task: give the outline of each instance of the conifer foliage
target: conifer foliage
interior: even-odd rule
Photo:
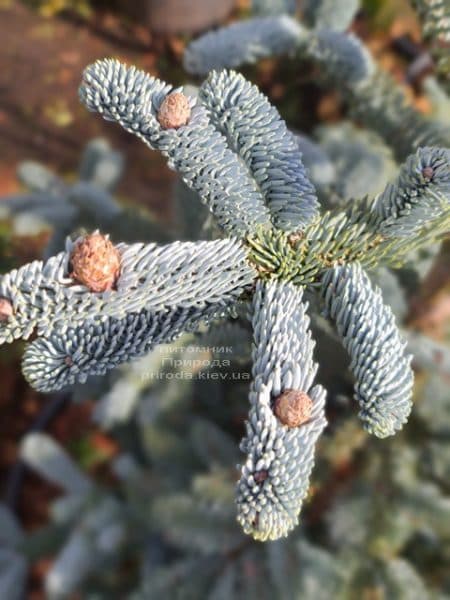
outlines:
[[[450,224],[450,150],[436,146],[421,147],[406,160],[396,180],[374,199],[363,198],[342,211],[322,212],[296,141],[276,110],[258,90],[234,71],[213,72],[201,88],[198,98],[191,98],[161,81],[115,60],[100,60],[86,69],[79,94],[86,107],[119,124],[166,157],[169,164],[208,207],[225,237],[211,241],[150,244],[101,243],[113,252],[114,268],[106,289],[93,289],[86,268],[94,263],[96,272],[103,267],[91,254],[83,264],[83,281],[74,272],[74,257],[83,240],[67,241],[66,249],[45,261],[36,261],[5,274],[0,281],[0,297],[12,308],[0,324],[1,342],[38,335],[25,352],[23,373],[37,389],[48,391],[61,388],[146,354],[154,345],[173,341],[182,333],[251,304],[253,339],[253,362],[249,417],[242,449],[246,455],[237,492],[238,519],[245,532],[260,540],[274,540],[289,533],[296,525],[314,461],[315,444],[325,426],[325,390],[315,382],[316,369],[306,294],[320,296],[349,354],[355,382],[355,395],[366,430],[381,438],[392,434],[404,424],[411,409],[412,375],[410,359],[391,312],[362,269],[383,262],[399,264],[411,250],[437,240]],[[320,53],[332,37],[323,37]],[[109,258],[104,269],[111,271]]]
[[[256,62],[265,57],[287,55],[294,58],[310,61],[316,68],[316,75],[322,85],[337,89],[341,95],[351,118],[376,132],[392,147],[398,161],[404,161],[413,150],[423,146],[450,146],[450,129],[418,112],[407,100],[403,91],[390,75],[378,66],[371,54],[359,38],[347,30],[359,6],[359,2],[352,0],[306,0],[301,3],[302,20],[298,20],[295,9],[286,2],[275,14],[265,2],[253,1],[254,16],[208,33],[191,42],[185,51],[184,60],[185,68],[192,74],[205,75],[213,69],[236,68],[242,65]],[[424,34],[433,41],[432,51],[437,60],[436,69],[448,91],[450,67],[449,50],[450,38],[450,4],[445,0],[413,0],[424,26]]]

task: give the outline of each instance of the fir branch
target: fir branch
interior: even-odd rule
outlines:
[[[385,584],[384,588],[386,596],[395,597],[399,598],[407,596],[410,600],[431,600],[432,597],[429,592],[429,587],[425,582],[411,563],[405,559],[401,558],[393,558],[388,561],[384,567],[384,574]]]
[[[152,518],[159,524],[164,524],[169,538],[181,548],[194,548],[201,554],[205,555],[222,552],[231,552],[242,543],[242,536],[237,525],[232,520],[232,505],[218,501],[209,504],[200,497],[192,497],[186,494],[174,494],[169,496],[163,496],[152,505]]]
[[[253,180],[249,177],[238,158],[229,149],[224,138],[209,122],[205,109],[193,99],[190,99],[191,115],[188,123],[178,128],[163,128],[157,118],[159,109],[167,95],[179,91],[133,67],[129,68],[115,60],[106,60],[95,62],[85,70],[83,83],[80,88],[80,97],[89,110],[101,113],[105,119],[116,121],[129,132],[134,134],[151,148],[160,150],[168,159],[169,166],[178,171],[187,185],[196,191],[214,214],[220,226],[233,235],[241,235],[251,230],[258,224],[267,223],[269,219],[267,210]]]
[[[381,262],[398,266],[404,261],[410,252],[440,235],[448,228],[448,218],[443,227],[438,230],[430,228],[415,238],[386,238],[378,232],[375,219],[366,216],[371,203],[362,202],[352,207],[348,214],[341,212],[327,212],[304,231],[297,234],[286,234],[280,231],[258,232],[247,239],[249,250],[249,259],[264,280],[274,278],[290,281],[299,286],[320,286],[320,279],[324,271],[336,265],[351,263],[358,260],[365,268],[372,268]]]
[[[321,69],[320,76],[328,82],[332,82],[340,87],[352,87],[372,76],[375,70],[375,65],[369,52],[358,38],[352,34],[346,34],[328,29],[321,29],[311,34],[307,43],[303,46],[308,57],[320,65]]]
[[[17,177],[22,185],[34,192],[44,192],[53,197],[59,197],[65,193],[67,187],[64,181],[45,166],[34,161],[25,160],[17,168]]]
[[[129,314],[121,320],[112,318],[89,320],[76,328],[71,327],[60,333],[56,331],[51,335],[37,339],[29,345],[24,354],[22,368],[25,378],[38,391],[47,392],[64,388],[78,382],[84,384],[89,376],[102,375],[121,364],[128,362],[146,354],[156,345],[172,341],[185,332],[193,331],[203,322],[226,313],[225,308],[219,309],[215,307],[203,308],[190,307],[172,309],[166,312],[156,313],[145,311]]]
[[[392,152],[379,136],[372,131],[356,127],[351,122],[345,121],[339,124],[318,127],[317,136],[321,147],[333,166],[335,173],[325,194],[325,199],[328,206],[345,206],[350,198],[357,198],[376,195],[384,189],[387,180],[397,173],[398,167],[393,159]]]
[[[318,212],[318,204],[314,189],[307,177],[295,138],[288,130],[278,112],[259,91],[239,74],[232,71],[212,72],[200,89],[200,97],[205,105],[212,123],[226,138],[233,151],[239,154],[254,178],[269,207],[275,226],[286,231],[299,230],[312,221]]]
[[[111,149],[107,141],[101,138],[89,141],[83,152],[79,168],[79,176],[81,181],[87,181],[96,186],[109,191],[113,191],[116,187],[124,170],[124,158],[121,153]]]
[[[105,228],[109,224],[122,213],[122,209],[118,203],[113,199],[107,191],[90,182],[85,181],[81,181],[73,185],[68,194],[68,201],[79,210],[77,211],[87,214],[92,222],[105,224]]]
[[[75,207],[70,205],[66,200],[64,195],[67,191],[64,187],[61,194],[55,195],[48,190],[36,191],[32,193],[22,193],[2,198],[2,204],[7,210],[9,214],[14,215],[31,212],[38,218],[53,226],[60,226],[66,222],[72,222],[77,212]]]
[[[415,368],[433,373],[439,373],[450,379],[450,349],[448,345],[444,343],[435,341],[427,336],[416,331],[412,331],[405,330],[404,332],[408,345],[408,350],[413,354],[413,364]]]
[[[321,80],[327,85],[332,84],[339,90],[348,106],[350,117],[378,133],[393,149],[398,160],[403,161],[412,151],[422,146],[441,146],[445,147],[450,145],[450,129],[424,116],[415,109],[407,99],[402,89],[389,74],[376,66],[370,53],[353,34],[346,34],[335,31],[320,30],[303,37],[297,51],[298,56],[311,60],[319,67]]]
[[[31,193],[13,195],[2,199],[2,206],[12,218],[14,228],[23,219],[29,222],[52,227],[53,231],[43,253],[44,258],[50,257],[64,249],[67,236],[85,227],[91,227],[94,221],[97,227],[114,235],[117,231],[125,242],[146,239],[161,242],[167,241],[172,237],[155,224],[150,214],[145,210],[121,206],[111,194],[122,174],[123,168],[123,158],[121,154],[112,150],[107,142],[100,138],[89,141],[83,153],[78,175],[79,181],[66,183],[40,163],[25,161],[18,166],[17,175],[22,184],[30,189]]]
[[[441,76],[447,90],[450,94],[450,58],[449,54],[450,46],[450,5],[447,0],[412,0],[412,3],[418,12],[422,25],[425,38],[431,41],[431,52],[436,62],[436,67],[437,73]]]
[[[288,14],[292,15],[295,14],[297,6],[297,0],[251,0],[251,6],[252,12],[256,15],[273,15]]]
[[[92,491],[93,484],[74,461],[69,456],[61,446],[51,437],[44,433],[38,432],[30,432],[23,438],[20,449],[20,458],[31,468],[42,477],[63,489],[67,493],[78,495],[85,495]]]
[[[397,179],[380,194],[373,205],[373,209],[380,219],[379,231],[384,235],[389,237],[402,236],[410,236],[422,228],[429,222],[441,218],[450,211],[450,150],[445,148],[439,149],[426,147],[419,149],[415,155],[410,156],[406,162],[401,168]]]
[[[28,567],[27,560],[15,548],[11,548],[2,545],[0,548],[0,591],[3,597],[12,600],[20,600],[25,597],[28,591],[26,585],[28,574]]]
[[[271,226],[272,196],[286,185],[290,191],[280,217],[299,199],[304,173],[296,146],[270,105],[245,81],[234,74],[213,75],[203,89],[199,102],[188,106],[180,95],[172,97],[193,111],[190,123],[163,130],[156,115],[163,102],[170,105],[167,87],[144,74],[107,61],[90,68],[82,92],[89,106],[120,122],[131,131],[135,123],[139,136],[168,156],[197,191],[204,194],[222,226],[244,238],[192,243],[112,245],[104,236],[89,236],[74,248],[70,241],[66,250],[44,263],[37,261],[3,276],[0,282],[0,342],[29,336],[35,328],[41,337],[31,344],[24,357],[24,372],[31,383],[42,390],[65,386],[145,353],[157,343],[167,341],[236,305],[239,301],[252,299],[252,323],[254,332],[253,379],[250,394],[250,413],[242,449],[247,455],[237,490],[238,519],[245,532],[263,541],[285,535],[296,525],[314,461],[314,446],[326,423],[324,412],[325,390],[313,382],[317,370],[303,295],[306,287],[320,287],[331,315],[350,355],[356,380],[356,396],[366,428],[381,437],[391,434],[405,423],[411,407],[412,372],[390,310],[383,305],[379,291],[373,289],[361,267],[403,260],[409,251],[437,237],[449,227],[449,151],[424,147],[405,163],[398,178],[377,199],[352,202],[345,211],[317,215],[316,205],[307,219],[294,221],[285,230]],[[206,462],[197,446],[203,437],[213,436],[211,428],[192,430],[190,442],[160,421],[150,427],[146,416],[146,445],[160,474],[177,457],[183,458],[163,486],[172,486],[195,455]],[[100,538],[99,528],[109,519],[91,513],[89,523],[81,522],[89,535],[79,537],[70,560],[56,561],[57,576],[74,564],[82,580],[90,570],[83,553],[92,555],[91,534],[103,548],[110,532]],[[214,133],[230,160],[239,166],[238,177],[221,180],[222,170],[195,165],[199,145],[201,161],[214,163],[216,155],[209,150],[209,131]],[[214,474],[210,481],[195,481],[198,494],[212,503],[220,497]],[[250,204],[254,213],[241,214],[245,207],[227,194],[232,183]],[[359,77],[347,77],[344,88],[358,91],[363,85]],[[181,546],[190,536],[182,522],[179,529]],[[259,145],[269,166],[256,164]],[[229,108],[237,109],[232,121],[223,115]],[[260,170],[268,170],[267,190]],[[248,132],[257,114],[254,137]],[[183,519],[196,504],[189,501]],[[177,399],[181,382],[174,382]],[[269,171],[275,158],[278,171]],[[225,186],[214,195],[215,184]],[[210,550],[221,550],[215,541]],[[271,140],[272,129],[280,139]]]
[[[400,244],[398,239],[386,240],[377,230],[376,219],[370,215],[370,203],[366,200],[353,204],[347,213],[340,211],[327,211],[303,232],[289,234],[279,231],[259,232],[246,239],[250,249],[249,259],[256,268],[262,278],[279,278],[301,286],[310,285],[320,285],[320,279],[323,272],[335,265],[350,263],[357,260],[362,262],[366,267],[374,266],[391,255],[396,257],[400,251]],[[403,244],[409,248],[414,243],[411,239]]]
[[[411,410],[411,401],[413,381],[413,374],[410,367],[411,355],[405,355],[406,342],[402,341],[396,326],[394,317],[389,307],[384,306],[380,290],[372,288],[368,277],[357,263],[332,269],[324,276],[322,289],[328,313],[335,321],[337,330],[351,358],[350,368],[356,379],[355,397],[361,408],[359,415],[368,431],[380,437],[391,435],[405,424]]]
[[[314,185],[318,187],[320,191],[323,187],[326,191],[328,185],[330,185],[334,182],[336,175],[335,167],[328,154],[316,141],[303,134],[295,133],[294,135],[297,145],[302,157],[302,161],[310,178]]]
[[[9,342],[19,337],[28,338],[36,327],[38,334],[46,336],[57,327],[66,327],[69,319],[73,325],[96,317],[101,313],[106,317],[120,318],[144,310],[154,313],[164,309],[177,307],[223,305],[238,299],[255,278],[254,264],[262,277],[270,276],[289,280],[297,285],[318,284],[323,271],[336,265],[358,261],[369,268],[382,260],[397,265],[412,250],[437,237],[449,227],[449,179],[448,150],[426,149],[420,151],[405,164],[397,181],[386,189],[374,203],[354,203],[347,213],[326,213],[300,232],[291,236],[283,232],[261,230],[247,240],[248,250],[233,240],[192,243],[175,243],[163,246],[137,244],[117,246],[121,256],[121,272],[115,292],[89,293],[85,287],[74,283],[70,276],[70,249],[51,258],[45,263],[37,261],[5,275],[0,281],[0,296],[12,300],[13,314],[1,327],[0,340]],[[414,235],[402,235],[406,224]],[[417,206],[410,209],[413,200]]]
[[[268,17],[264,19],[250,19],[207,34],[189,45],[186,51],[186,67],[188,71],[203,74],[210,70],[226,67],[236,67],[259,59],[266,56],[293,53],[299,58],[305,58],[317,65],[319,75],[325,83],[334,85],[343,95],[352,118],[377,132],[394,149],[397,160],[403,161],[412,151],[424,145],[445,147],[450,145],[450,129],[422,115],[407,101],[403,91],[391,76],[376,66],[369,52],[353,34],[346,34],[331,28],[327,30],[322,26],[316,30],[308,31],[289,17],[278,19]],[[287,23],[294,34],[288,48],[265,41],[280,37],[279,27],[281,22]],[[254,38],[264,40],[263,49],[255,52],[252,46]]]
[[[303,0],[302,5],[302,15],[307,25],[319,29],[324,28],[339,31],[345,31],[350,25],[359,6],[359,0]]]
[[[190,74],[205,75],[214,69],[229,68],[235,68],[243,64],[253,63],[265,57],[275,56],[293,53],[304,33],[302,26],[294,19],[286,15],[280,16],[257,17],[221,28],[219,31],[207,33],[189,44],[184,55],[184,67]]]
[[[212,355],[214,359],[220,359],[222,356],[220,349],[224,347],[228,347],[232,349],[231,356],[231,361],[239,363],[247,363],[251,352],[251,332],[238,320],[228,320],[228,321],[213,323],[206,333],[200,334],[200,341],[212,349]]]
[[[146,600],[150,598],[176,598],[181,589],[185,598],[192,598],[207,597],[208,590],[214,577],[220,571],[221,563],[218,555],[213,554],[205,557],[196,555],[176,560],[169,565],[161,566],[157,564],[150,569],[146,569],[141,586],[130,598],[130,600]]]
[[[1,324],[0,343],[21,337],[27,339],[36,328],[38,335],[48,336],[56,329],[64,333],[69,323],[73,326],[91,320],[97,321],[99,316],[119,319],[131,314],[135,315],[143,311],[154,313],[173,308],[206,308],[213,305],[219,308],[239,298],[254,279],[255,273],[246,260],[246,252],[243,246],[235,240],[226,239],[209,242],[175,242],[162,247],[152,244],[117,244],[121,262],[120,273],[115,290],[97,293],[92,292],[82,285],[75,283],[70,274],[70,256],[74,243],[68,241],[67,250],[51,258],[47,262],[35,261],[3,276],[0,280],[0,296],[10,298],[13,305],[14,313],[7,322]]]
[[[302,290],[285,283],[265,283],[258,282],[252,306],[252,320],[254,332],[253,379],[250,394],[250,411],[246,435],[241,446],[247,456],[237,490],[238,519],[245,532],[260,540],[276,539],[285,535],[296,525],[302,502],[307,492],[309,477],[314,461],[314,446],[326,423],[324,412],[325,392],[321,386],[312,386],[317,368],[312,355],[314,345],[309,330],[309,319],[306,315],[306,305],[302,303]],[[289,427],[281,422],[274,413],[274,399],[288,389],[298,390],[308,395],[312,402],[312,409],[309,419],[296,427]]]
[[[442,42],[450,43],[450,8],[448,4],[445,0],[413,0],[413,3],[422,19],[424,19],[423,27],[425,36],[437,39]]]
[[[289,234],[279,231],[259,231],[246,239],[250,249],[249,258],[259,272],[261,277],[269,278],[274,277],[291,281],[297,285],[317,285],[324,270],[337,265],[342,265],[357,261],[364,267],[370,268],[382,263],[398,267],[412,251],[437,240],[450,230],[450,194],[449,183],[450,155],[448,149],[436,148],[422,148],[409,158],[401,168],[399,176],[374,200],[363,199],[349,203],[347,211],[328,211],[301,232]]]
[[[450,129],[418,112],[407,99],[403,91],[389,74],[378,68],[371,78],[363,82],[356,88],[345,90],[345,98],[348,103],[350,116],[363,125],[377,132],[393,149],[397,160],[402,161],[414,150],[422,146],[431,146],[446,147],[450,146]]]
[[[45,590],[47,597],[54,598],[67,597],[78,592],[88,577],[97,570],[102,569],[111,561],[111,557],[117,554],[124,541],[124,520],[121,513],[122,507],[116,499],[108,495],[98,498],[96,503],[89,509],[83,512],[79,521],[73,529],[65,543],[55,558],[45,578]]]

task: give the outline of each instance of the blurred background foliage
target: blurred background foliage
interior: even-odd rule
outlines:
[[[63,394],[45,396],[30,390],[20,375],[20,344],[0,349],[2,428],[0,442],[3,502],[0,506],[0,598],[174,598],[203,599],[240,598],[401,600],[450,597],[450,243],[417,254],[401,271],[378,270],[372,274],[401,323],[415,358],[416,384],[414,413],[405,429],[391,440],[369,439],[357,422],[347,361],[327,324],[318,316],[313,318],[321,380],[329,390],[327,413],[329,425],[320,443],[309,498],[298,530],[285,541],[261,544],[244,537],[235,522],[234,489],[246,414],[251,335],[244,315],[156,350],[139,361]],[[76,91],[84,65],[108,54],[136,64],[173,83],[191,83],[181,64],[183,49],[198,24],[179,32],[152,30],[144,3],[127,12],[127,3],[56,0],[0,1],[0,134],[4,145],[0,165],[0,270],[4,272],[27,261],[56,252],[70,232],[99,227],[118,241],[210,238],[218,235],[198,199],[178,181],[159,158],[130,136],[92,116],[79,106]],[[262,88],[297,134],[308,168],[324,205],[335,206],[345,198],[378,193],[398,168],[389,147],[375,134],[350,123],[337,92],[319,87],[312,66],[279,59],[267,59],[242,71]],[[450,123],[449,100],[436,81],[418,19],[407,0],[364,0],[352,25],[384,69],[390,71],[419,111]],[[249,3],[237,1],[220,23],[248,15]],[[208,15],[206,27],[218,17]]]

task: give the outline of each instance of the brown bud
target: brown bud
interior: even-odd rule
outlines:
[[[263,469],[264,470],[260,470],[253,473],[253,477],[256,483],[261,483],[267,479],[269,474],[267,470]]]
[[[72,270],[71,274],[74,279],[87,287],[94,292],[102,292],[113,288],[120,272],[120,253],[107,237],[97,232],[87,236],[76,244],[75,248],[73,249],[70,261]]]
[[[191,108],[187,97],[183,94],[179,92],[175,92],[166,96],[159,109],[157,117],[159,122],[164,129],[176,129],[188,123],[191,115]]]
[[[6,298],[1,297],[3,298],[0,298],[0,322],[6,322],[13,314],[13,307],[10,301]]]
[[[433,176],[434,172],[434,170],[432,167],[428,166],[429,167],[425,167],[422,171],[422,174],[425,179],[431,180]]]
[[[257,513],[254,518],[252,522],[253,527],[256,529],[258,529],[259,525],[259,513]]]
[[[69,367],[73,366],[74,363],[72,358],[70,356],[66,356],[64,360],[65,364]]]
[[[296,246],[298,242],[304,238],[304,233],[300,231],[295,231],[297,232],[293,232],[288,235],[288,243],[292,246]]]
[[[275,399],[273,410],[276,416],[277,416],[281,423],[291,428],[297,427],[306,422],[310,419],[312,411],[312,401],[308,395],[302,391],[291,389],[287,389]]]

